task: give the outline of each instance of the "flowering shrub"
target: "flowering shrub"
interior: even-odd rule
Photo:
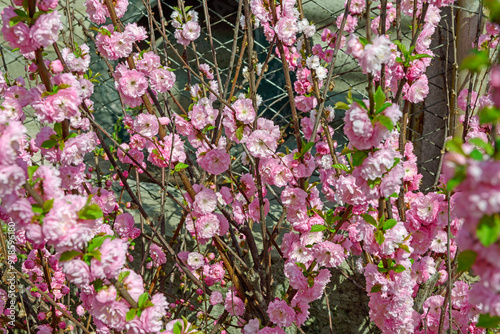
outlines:
[[[445,330],[478,333],[500,325],[500,163],[498,125],[500,117],[500,67],[497,63],[500,1],[487,2],[491,15],[484,34],[480,34],[474,54],[464,60],[462,70],[470,72],[470,88],[461,90],[447,107],[463,109],[463,137],[449,138],[439,186],[434,192],[422,193],[413,144],[406,139],[409,106],[424,101],[430,90],[426,71],[435,55],[429,46],[444,9],[453,1],[346,1],[344,13],[335,18],[335,26],[318,31],[324,44],[310,45],[317,27],[304,16],[301,0],[243,0],[238,14],[248,56],[240,90],[221,81],[220,68],[203,63],[193,67],[176,49],[190,47],[195,51],[201,30],[199,13],[180,1],[169,20],[177,45],[164,41],[192,78],[188,87],[192,100],[185,107],[172,92],[178,77],[149,41],[152,32],[136,23],[121,24],[129,1],[85,1],[88,17],[96,26],[91,38],[100,56],[106,59],[124,108],[123,123],[128,135],[109,134],[94,116],[93,95],[98,94],[97,75],[91,75],[89,45],[68,45],[60,51],[57,43],[62,26],[57,0],[16,0],[2,11],[2,32],[6,43],[26,57],[29,83],[3,72],[0,81],[0,216],[5,231],[15,236],[15,244],[8,248],[2,232],[2,266],[20,282],[19,296],[35,299],[23,318],[12,320],[10,310],[20,308],[15,294],[0,288],[0,319],[4,332],[17,328],[44,334],[60,330],[89,333],[224,333],[230,331],[248,334],[283,333],[291,326],[302,327],[311,314],[311,303],[322,298],[332,279],[332,268],[342,268],[347,260],[357,262],[353,275],[362,276],[369,299],[369,318],[383,333],[441,333]],[[288,129],[263,116],[258,83],[266,74],[268,60],[258,64],[253,55],[253,29],[262,29],[274,56],[281,59],[292,119]],[[331,85],[339,48],[354,58],[369,81],[365,100],[347,94],[346,101],[327,106],[325,97]],[[155,184],[162,197],[159,223],[142,201],[139,184],[144,178]],[[165,203],[168,196],[182,216],[165,238]],[[345,109],[343,131],[349,143],[341,149],[333,139],[332,122],[339,117]],[[391,30],[400,35],[401,15],[412,16],[412,41],[408,42],[392,37]],[[31,109],[41,129],[29,135],[24,124]],[[150,22],[158,34],[166,34],[163,12],[159,22],[150,11]],[[489,74],[488,90],[473,86],[486,70]],[[282,216],[271,228],[265,221],[270,212]],[[364,36],[353,34],[360,21],[367,25]],[[278,290],[275,281],[280,274],[286,278],[283,292]],[[43,50],[54,47],[58,59],[48,59]],[[112,167],[103,171],[102,160],[108,160]],[[236,168],[237,156],[247,168]],[[288,133],[294,137],[293,144],[284,141]],[[463,274],[478,276],[473,284]],[[161,181],[152,174],[160,169]]]

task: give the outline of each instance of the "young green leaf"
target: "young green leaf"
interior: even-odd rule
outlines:
[[[357,151],[352,154],[352,163],[354,167],[359,166],[363,163],[364,159],[368,156],[368,153],[364,151]]]
[[[375,293],[381,291],[382,287],[382,285],[380,284],[376,284],[371,288],[370,292],[373,293]]]
[[[188,167],[190,166],[187,164],[181,163],[183,162],[178,162],[175,166],[175,172],[178,172]]]
[[[386,221],[385,221],[382,227],[382,230],[385,231],[390,229],[397,225],[397,221],[394,219],[390,219]]]
[[[374,95],[375,105],[375,110],[378,110],[385,102],[386,98],[385,94],[382,89],[381,86],[379,86],[376,91]]]
[[[59,259],[59,262],[69,261],[70,260],[77,256],[79,256],[83,254],[79,251],[73,250],[70,251],[66,251],[62,253]]]
[[[377,227],[377,220],[376,222],[375,218],[368,214],[361,214],[361,217],[368,223],[376,227]]]
[[[323,231],[327,229],[327,227],[323,225],[313,225],[311,228],[310,232],[319,232]]]
[[[94,203],[87,206],[83,208],[83,209],[79,211],[78,216],[80,219],[89,220],[94,220],[103,217],[103,213],[101,209],[98,205]]]
[[[126,314],[126,320],[127,322],[131,321],[135,318],[137,311],[137,309],[131,308]]]
[[[140,309],[142,309],[144,305],[149,298],[148,292],[143,292],[145,293],[141,294],[138,300],[138,305]]]
[[[41,144],[41,148],[50,149],[54,147],[58,144],[58,141],[50,139],[48,139]]]
[[[376,242],[380,245],[385,241],[385,237],[383,232],[380,230],[376,230],[374,234]]]
[[[489,216],[486,215],[480,220],[476,230],[476,234],[480,242],[486,247],[488,247],[495,243],[499,239],[500,233],[500,217],[497,213]]]
[[[488,106],[490,107],[486,107],[479,112],[479,120],[481,124],[491,123],[495,123],[499,121],[500,119],[500,109],[493,106]]]
[[[332,167],[336,169],[339,169],[344,171],[349,172],[349,167],[347,165],[339,163],[340,164],[333,164]]]
[[[479,317],[476,327],[487,328],[498,329],[498,328],[500,324],[500,317],[496,316],[491,316],[488,314],[480,314]]]
[[[458,254],[457,259],[458,262],[457,269],[458,272],[465,272],[471,269],[477,257],[477,253],[475,251],[471,250],[464,250]]]
[[[130,272],[131,271],[124,271],[120,272],[120,273],[118,277],[118,281],[120,282],[122,282],[126,279],[125,278],[129,276]]]
[[[384,126],[390,131],[392,131],[394,127],[394,125],[391,119],[384,115],[380,114],[376,116],[375,120],[382,124]]]

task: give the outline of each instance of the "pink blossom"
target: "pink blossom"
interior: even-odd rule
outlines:
[[[62,24],[60,19],[60,15],[57,11],[53,11],[46,14],[39,16],[34,25],[30,29],[30,35],[31,39],[37,47],[47,47],[57,41],[59,32],[62,28]]]
[[[149,80],[151,84],[152,89],[160,93],[165,93],[173,88],[176,80],[175,74],[167,69],[154,69],[149,76]]]
[[[212,213],[215,209],[217,205],[217,199],[216,195],[213,190],[205,188],[197,193],[194,200],[193,207],[196,212],[202,215]]]
[[[64,48],[61,53],[66,64],[71,71],[76,72],[85,72],[88,68],[90,64],[90,50],[87,44],[81,44],[75,52],[68,48]]]
[[[194,270],[196,270],[200,268],[204,265],[204,259],[203,255],[197,252],[190,252],[187,259],[187,264]]]
[[[159,126],[158,121],[155,115],[145,114],[147,113],[140,113],[134,121],[133,127],[134,131],[141,135],[145,137],[150,138],[158,134]]]
[[[412,103],[418,103],[423,101],[427,96],[429,92],[429,88],[427,76],[426,75],[422,75],[419,79],[412,84],[409,88],[407,88],[405,96],[408,101]]]
[[[317,105],[317,99],[313,96],[305,96],[301,95],[295,97],[295,101],[297,109],[303,112],[308,112],[315,108]]]
[[[235,295],[233,292],[229,291],[226,295],[225,301],[224,302],[224,306],[226,310],[230,315],[235,316],[241,316],[244,314],[245,310],[245,305],[242,299]]]
[[[286,187],[281,194],[281,198],[282,202],[285,206],[297,209],[306,205],[306,203],[307,193],[303,190],[299,188]]]
[[[277,325],[281,327],[287,327],[291,326],[295,318],[295,312],[293,308],[288,305],[286,301],[277,299],[269,304],[267,312],[269,316],[270,321]]]
[[[118,82],[118,87],[121,93],[127,96],[132,98],[136,98],[140,97],[145,94],[148,86],[148,83],[144,75],[140,72],[136,70],[126,70],[122,72],[122,75]]]
[[[256,114],[256,113],[253,107],[252,102],[250,99],[245,98],[243,99],[239,99],[234,103],[233,103],[232,107],[235,111],[235,116],[236,120],[237,120],[244,123],[245,124],[250,124],[255,120]]]
[[[381,69],[381,65],[387,63],[389,60],[391,51],[390,46],[391,44],[389,39],[385,36],[377,36],[373,39],[372,44],[366,45],[360,57],[360,65],[365,73],[378,73]]]
[[[224,299],[221,292],[217,291],[213,291],[211,295],[210,296],[210,304],[215,306],[216,305],[221,303],[225,300]]]
[[[189,226],[189,224],[186,226],[192,235],[202,240],[207,240],[213,237],[219,233],[220,229],[220,223],[218,217],[214,214],[208,214],[200,217],[196,220],[194,225]]]
[[[166,263],[167,259],[165,254],[161,248],[157,245],[153,243],[150,246],[149,252],[152,259],[155,267],[158,267]]]
[[[85,262],[80,259],[73,259],[71,260],[62,262],[62,269],[65,274],[67,279],[72,283],[78,286],[89,284],[91,281],[91,274],[89,266]]]
[[[99,250],[101,254],[100,260],[93,258],[91,261],[91,271],[94,278],[117,278],[119,272],[124,265],[126,260],[125,256],[128,248],[127,242],[122,239],[114,239],[106,238]]]
[[[257,130],[253,132],[248,138],[246,143],[248,150],[252,156],[259,158],[264,158],[271,157],[277,149],[277,142],[274,138],[269,135],[269,132],[262,130]]]
[[[130,238],[134,233],[135,235],[134,228],[135,224],[133,216],[129,213],[123,213],[125,214],[118,215],[115,220],[114,225],[114,229],[121,238]]]
[[[313,250],[314,256],[316,260],[320,265],[328,267],[338,267],[345,260],[346,256],[344,249],[341,245],[328,241],[324,241],[314,245]]]
[[[209,151],[204,155],[200,156],[197,160],[201,167],[209,173],[214,175],[218,175],[226,171],[229,167],[231,161],[229,154],[224,151],[226,150],[218,149],[213,149]]]
[[[296,34],[298,31],[297,22],[296,18],[292,18],[283,16],[278,21],[276,24],[275,31],[278,37],[284,44],[289,45],[293,44],[296,38]]]
[[[170,165],[172,168],[175,162],[184,162],[186,158],[186,155],[184,150],[184,146],[179,136],[171,133],[165,137],[155,145],[150,145],[148,148],[149,153],[148,160],[154,164],[159,167],[167,167]]]
[[[200,29],[201,31],[200,25],[196,22],[192,20],[185,23],[182,27],[182,37],[189,41],[195,41],[200,35]]]

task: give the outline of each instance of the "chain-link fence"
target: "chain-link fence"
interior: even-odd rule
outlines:
[[[422,190],[428,190],[435,182],[443,147],[447,111],[445,87],[446,69],[451,70],[451,62],[446,55],[451,42],[449,10],[441,13],[442,19],[432,43],[432,49],[435,55],[427,74],[429,78],[430,92],[425,102],[420,105],[412,106],[410,113],[409,139],[413,141],[419,161],[419,169],[423,176]],[[234,0],[207,1],[214,46],[222,83],[226,83],[228,75],[234,77],[236,70],[228,68],[233,56],[234,68],[239,63],[242,40],[244,33],[237,21],[239,1]],[[263,101],[258,111],[281,125],[290,123],[290,111],[280,59],[274,55],[261,30],[255,30],[255,50],[258,61],[262,63],[269,57],[268,69],[258,89]],[[115,88],[112,76],[103,60],[92,50],[91,70],[103,74],[92,98],[95,104],[96,116],[104,127],[110,129],[125,108],[121,103]],[[366,76],[362,73],[354,59],[340,50],[338,55],[334,76],[334,88],[327,96],[326,106],[333,105],[338,101],[345,101],[346,94],[350,89],[354,97],[366,98]],[[317,32],[313,38],[313,45],[321,42],[320,34],[324,27],[336,31],[335,19],[344,11],[344,1],[316,0],[304,0],[303,6],[306,17],[316,24]],[[165,48],[161,34],[156,33],[152,41],[156,45],[157,51],[168,63],[171,68],[176,69],[177,82],[172,93],[186,110],[190,102],[188,89],[192,81],[180,61],[169,48]],[[86,33],[96,33],[87,29],[93,25],[86,16],[82,0],[61,2],[63,9],[82,21],[86,28],[84,32],[74,20],[71,29],[67,21],[60,42],[62,46],[71,42],[92,44]],[[197,43],[197,53],[200,63],[214,64],[211,46],[207,33],[206,21],[202,0],[187,0],[184,6],[192,6],[199,14],[202,31]],[[25,74],[26,61],[17,53],[12,53],[6,43],[2,41],[5,66],[13,77]],[[135,22],[148,28],[150,24],[144,0],[133,0],[122,22]],[[334,137],[342,148],[347,139],[342,135],[343,111],[337,110],[333,125],[335,129]],[[178,1],[161,1],[162,11],[168,21]],[[188,46],[186,50],[178,48],[178,52],[184,55],[189,64],[195,68],[196,61],[192,48]],[[410,23],[410,18],[403,17],[402,28],[403,36],[407,39],[411,32],[408,27]],[[236,88],[236,92],[243,92],[244,78],[240,71]],[[159,22],[158,3],[154,1],[148,4]],[[365,31],[364,21],[361,19],[355,33],[363,36]],[[234,28],[238,28],[236,52],[233,53]],[[175,46],[172,26],[167,25],[167,34]],[[246,66],[247,55],[245,51],[242,56],[242,68]],[[31,121],[28,126],[36,127],[35,122]],[[378,15],[378,9],[374,9],[373,16]],[[3,0],[2,7],[9,5]],[[52,50],[47,50],[50,59]],[[176,110],[175,104],[171,103],[172,107]]]

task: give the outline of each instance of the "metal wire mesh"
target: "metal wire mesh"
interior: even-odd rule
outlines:
[[[428,190],[434,183],[443,151],[443,144],[446,133],[446,103],[444,88],[446,54],[450,40],[448,27],[441,23],[432,44],[432,49],[435,55],[427,74],[429,78],[430,92],[426,101],[410,110],[409,138],[413,141],[419,161],[419,170],[423,175],[422,191]],[[237,21],[238,0],[215,0],[207,2],[213,39],[222,82],[225,83],[230,72],[228,64],[232,54],[234,28],[238,28],[238,46],[242,47],[243,31]],[[258,92],[263,100],[259,112],[282,126],[290,122],[290,113],[282,68],[278,57],[272,56]],[[111,129],[124,108],[115,89],[114,81],[105,64],[93,51],[91,58],[91,70],[104,74],[92,97],[96,117],[105,128]],[[346,94],[350,89],[354,97],[366,98],[366,76],[360,71],[355,60],[340,50],[335,69],[335,88],[328,93],[326,105],[333,105],[338,101],[345,101]],[[316,24],[317,32],[313,39],[313,44],[321,43],[320,34],[324,27],[336,31],[335,19],[344,11],[344,1],[314,0],[304,0],[303,5],[307,18]],[[165,41],[158,32],[154,37],[158,53],[167,60],[170,67],[176,70],[177,82],[172,93],[186,110],[190,102],[188,87],[192,82],[179,59],[164,46]],[[202,30],[201,35],[197,42],[197,54],[200,63],[214,64],[201,0],[187,0],[185,6],[191,6],[199,13]],[[23,75],[26,64],[24,58],[17,53],[11,52],[6,42],[1,42],[6,67],[13,77]],[[123,22],[137,22],[145,27],[149,26],[147,10],[142,0],[131,1]],[[270,50],[262,32],[259,30],[255,32],[255,50],[259,62],[264,62]],[[88,28],[92,25],[84,13],[83,1],[61,3],[74,11],[75,17],[82,19]],[[340,147],[347,142],[342,133],[342,111],[337,110],[336,119],[333,123],[335,130],[334,139],[338,141]],[[79,27],[75,24],[73,36],[75,42],[92,44]],[[164,15],[168,20],[178,1],[161,1]],[[196,68],[195,54],[191,47],[187,47],[185,55],[190,65]],[[364,21],[360,20],[356,34],[363,35],[365,31]],[[167,33],[171,42],[175,42],[172,26],[167,26]],[[62,41],[68,42],[68,24],[66,20]],[[150,5],[155,16],[158,14],[158,3],[154,0]],[[241,92],[243,77],[240,72],[237,88]],[[442,12],[442,22],[449,19],[449,12]],[[240,59],[240,50],[238,47],[235,57],[235,65]],[[411,32],[403,29],[403,34],[406,39]],[[246,67],[246,52],[241,60]],[[2,7],[7,5],[6,1],[1,0]],[[175,105],[171,104],[174,111],[179,111]],[[29,126],[37,126],[32,120]],[[177,49],[182,55],[183,49]],[[409,26],[403,22],[402,27]],[[233,68],[231,76],[236,72]],[[379,11],[375,8],[374,15]],[[47,50],[51,59],[51,52]]]

